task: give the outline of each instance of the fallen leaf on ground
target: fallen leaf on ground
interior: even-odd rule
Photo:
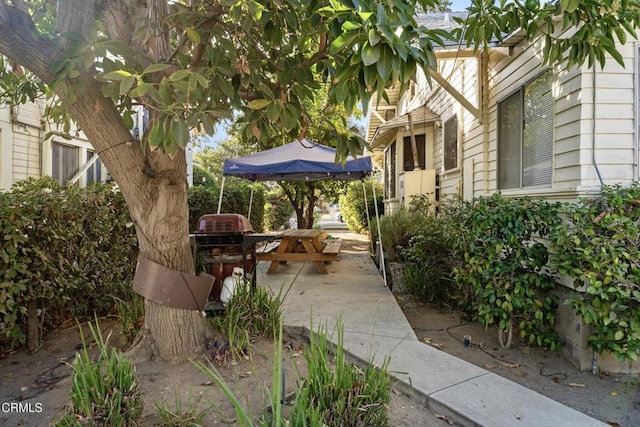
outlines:
[[[500,365],[509,368],[516,368],[520,366],[520,364],[518,363],[513,362],[509,362],[499,361]]]
[[[245,371],[247,372],[243,372],[239,374],[240,377],[245,378],[250,377],[248,376],[252,375],[252,371]]]
[[[427,337],[424,337],[423,340],[424,343],[429,344],[431,343],[431,339]]]
[[[442,350],[443,346],[442,344],[432,343],[431,346],[440,350]]]
[[[495,365],[490,364],[486,364],[483,366],[487,369],[494,369],[495,367]]]
[[[445,421],[451,425],[455,424],[454,423],[454,422],[451,418],[451,417],[443,415],[438,414],[434,414],[436,418],[441,419]]]
[[[402,395],[402,393],[396,389],[394,388],[393,387],[392,392],[397,395]]]
[[[568,383],[568,386],[573,387],[586,387],[586,385],[585,384],[577,383]]]
[[[614,391],[613,391],[609,393],[611,394],[609,395],[614,396],[618,396],[618,393]]]
[[[26,392],[29,388],[30,387],[24,386],[22,387],[21,387],[20,391],[22,392]]]
[[[555,376],[552,378],[554,382],[559,383],[563,382],[562,381],[562,379],[560,377],[556,376]]]
[[[621,425],[620,423],[611,421],[607,421],[606,423],[611,426],[614,427],[620,427]]]

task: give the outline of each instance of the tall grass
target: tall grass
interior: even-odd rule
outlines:
[[[137,293],[133,292],[129,301],[124,300],[115,296],[113,297],[121,320],[122,326],[123,345],[126,349],[133,343],[140,330],[140,321],[144,314],[144,298]]]
[[[251,342],[257,337],[272,338],[276,337],[282,314],[280,303],[280,294],[274,295],[269,289],[259,286],[253,288],[249,280],[240,280],[237,285],[233,295],[227,305],[225,314],[221,316],[212,318],[212,325],[223,332],[228,342],[228,349],[235,359],[245,355]]]
[[[309,348],[305,353],[308,371],[307,378],[299,388],[294,407],[291,413],[291,418],[300,420],[301,415],[296,412],[303,407],[305,417],[320,417],[325,426],[388,426],[388,417],[387,408],[390,401],[391,381],[387,371],[390,358],[386,357],[380,370],[369,363],[362,369],[356,365],[347,361],[347,356],[343,344],[343,328],[340,324],[337,328],[338,338],[333,361],[331,359],[326,337],[326,329],[319,329],[317,334],[312,334]],[[307,418],[307,422],[313,421]]]
[[[135,425],[142,413],[143,406],[140,387],[133,364],[126,359],[114,348],[108,349],[106,342],[103,338],[96,318],[95,326],[89,322],[89,328],[98,348],[99,352],[97,359],[93,361],[89,353],[82,329],[80,329],[83,349],[77,354],[73,364],[72,388],[70,393],[71,403],[67,413],[55,425],[60,426],[99,425],[108,426],[114,426]]]
[[[389,359],[385,359],[382,367],[378,369],[369,364],[363,369],[347,361],[343,343],[343,330],[341,326],[337,327],[338,339],[333,358],[327,344],[326,329],[320,329],[317,334],[312,335],[310,346],[305,351],[305,358],[307,362],[307,378],[299,383],[288,419],[284,415],[282,382],[282,327],[280,322],[277,336],[274,342],[274,361],[269,413],[265,411],[260,418],[243,406],[239,399],[224,380],[211,361],[192,363],[220,387],[235,408],[237,421],[240,426],[251,426],[255,425],[276,427],[289,426],[388,426],[387,408],[390,401],[391,381],[387,371]]]

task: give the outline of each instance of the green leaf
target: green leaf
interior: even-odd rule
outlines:
[[[330,47],[330,55],[334,55],[340,52],[351,44],[355,40],[358,35],[356,32],[347,32],[342,34],[334,40]]]
[[[124,95],[128,93],[133,85],[135,83],[136,79],[134,76],[130,76],[125,78],[120,81],[119,89],[119,93],[120,95]]]
[[[189,140],[189,129],[187,125],[186,121],[181,118],[176,117],[172,119],[171,130],[173,138],[172,139],[176,142],[178,146],[182,147],[186,146]]]
[[[187,69],[183,69],[175,72],[171,74],[168,78],[169,81],[173,82],[182,80],[186,78],[191,74],[192,74],[191,70]]]
[[[109,80],[115,81],[122,80],[126,78],[134,76],[129,72],[124,70],[117,70],[108,73],[102,76],[104,79]]]
[[[272,101],[271,100],[263,99],[256,99],[251,101],[247,104],[250,109],[253,110],[259,110],[263,109],[269,105]]]
[[[161,127],[161,126],[157,123],[152,126],[152,127],[149,134],[149,145],[155,147],[159,147],[162,145],[163,139],[163,135]]]
[[[369,66],[377,62],[380,57],[380,52],[381,50],[379,45],[373,46],[366,42],[361,51],[361,55],[364,66]]]
[[[619,331],[616,331],[614,336],[614,340],[618,341],[623,339],[624,335],[624,332],[621,330],[617,330]]]
[[[158,64],[152,64],[148,66],[143,70],[142,75],[149,74],[166,70],[170,67],[170,64],[156,63]]]
[[[200,43],[201,39],[200,33],[198,31],[191,27],[187,27],[185,30],[187,36],[190,41],[194,43]]]
[[[383,46],[381,50],[379,59],[376,64],[377,70],[381,78],[381,80],[385,85],[388,80],[392,72],[393,56],[390,50],[387,46]]]

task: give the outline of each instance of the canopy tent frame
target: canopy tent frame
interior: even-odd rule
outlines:
[[[255,185],[256,181],[285,181],[296,180],[301,181],[330,179],[347,180],[362,180],[368,229],[372,230],[366,193],[365,177],[369,176],[371,180],[378,235],[381,243],[381,233],[377,200],[372,172],[371,159],[365,156],[357,158],[352,156],[342,165],[335,162],[336,150],[305,139],[294,141],[282,146],[238,158],[225,160],[217,211],[220,215],[226,176],[234,176],[246,179],[253,182],[250,199],[248,216],[250,220]],[[384,283],[388,287],[386,273],[383,245],[379,244],[380,262]]]

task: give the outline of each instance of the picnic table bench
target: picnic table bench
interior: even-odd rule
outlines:
[[[267,271],[267,274],[272,274],[276,272],[280,264],[284,264],[289,261],[309,261],[313,262],[318,272],[322,274],[327,274],[326,263],[336,260],[340,251],[341,243],[340,239],[323,240],[327,238],[327,234],[324,230],[311,229],[295,230],[285,230],[282,234],[282,239],[276,249],[269,252],[257,253],[257,260],[271,261],[271,264]]]

